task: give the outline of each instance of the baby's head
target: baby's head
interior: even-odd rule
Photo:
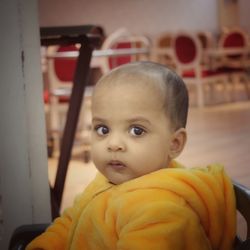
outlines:
[[[100,79],[95,88],[92,101],[93,128],[92,133],[92,154],[93,160],[96,166],[112,183],[117,184],[130,180],[160,169],[168,167],[171,160],[175,158],[181,153],[186,141],[186,133],[185,129],[188,109],[188,94],[184,83],[181,78],[172,71],[164,66],[153,62],[137,62],[118,67]]]

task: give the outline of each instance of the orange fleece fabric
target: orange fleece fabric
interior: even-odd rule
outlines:
[[[29,244],[26,250],[42,249],[47,250],[159,250],[232,250],[236,231],[236,210],[233,186],[223,167],[219,165],[211,165],[205,168],[184,168],[174,160],[169,168],[159,170],[119,185],[113,185],[103,176],[99,173],[95,179],[75,201],[73,206],[65,211],[61,217],[57,218],[48,229]]]

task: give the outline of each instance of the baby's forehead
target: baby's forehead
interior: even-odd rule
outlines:
[[[104,89],[109,88],[111,91],[114,87],[118,88],[120,87],[124,88],[124,87],[129,89],[134,88],[138,88],[138,87],[142,89],[149,88],[154,89],[163,93],[166,89],[162,80],[159,76],[155,76],[147,74],[135,73],[126,74],[122,72],[123,73],[117,74],[109,75],[100,80],[95,87],[95,91],[100,90],[100,91]]]

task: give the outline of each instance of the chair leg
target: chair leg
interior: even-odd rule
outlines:
[[[238,75],[234,73],[231,73],[229,76],[229,80],[231,87],[231,98],[230,98],[232,102],[236,101],[237,99],[237,86],[239,79]]]
[[[245,92],[247,99],[250,99],[250,91],[249,80],[247,75],[244,71],[243,73],[238,73],[232,74],[233,78],[233,83],[232,83],[234,87],[234,100],[236,100],[236,97],[235,99],[237,92],[237,84],[240,83],[238,84],[243,84],[244,86]]]
[[[230,77],[227,77],[227,78],[223,80],[223,84],[225,92],[224,90],[224,94],[225,100],[227,102],[230,102],[231,100],[230,94],[231,95],[230,91],[231,93],[230,88]]]
[[[203,87],[201,83],[202,82],[198,82],[196,83],[197,97],[197,105],[199,108],[204,107],[204,94]]]
[[[247,72],[244,76],[244,81],[243,79],[244,83],[243,83],[245,88],[246,94],[248,99],[250,99],[250,78]]]

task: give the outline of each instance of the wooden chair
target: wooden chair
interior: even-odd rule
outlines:
[[[146,36],[140,35],[135,35],[131,33],[125,28],[121,28],[110,34],[104,41],[100,51],[111,52],[105,56],[98,58],[100,69],[101,67],[102,74],[106,74],[108,72],[112,69],[123,64],[135,61],[148,60],[150,55],[151,42]],[[134,52],[128,53],[121,52],[129,49],[134,50],[138,49],[138,51],[133,53]],[[119,55],[115,53],[119,51]]]
[[[185,32],[181,32],[176,34],[173,40],[173,53],[176,66],[176,71],[183,79],[189,89],[194,86],[196,90],[196,103],[198,107],[203,107],[205,104],[205,87],[210,87],[210,99],[214,99],[214,85],[218,83],[222,83],[224,88],[226,88],[225,84],[227,79],[227,75],[222,71],[213,70],[204,64],[202,60],[203,56],[203,51],[201,43],[196,34]]]
[[[234,27],[236,28],[227,29],[227,31],[222,33],[219,39],[218,44],[218,49],[237,50],[239,51],[237,53],[227,54],[218,58],[217,67],[222,68],[227,71],[230,77],[231,87],[232,89],[231,94],[232,98],[230,99],[236,100],[237,87],[238,83],[242,83],[245,89],[246,94],[248,99],[250,98],[250,90],[249,81],[247,73],[247,60],[249,51],[248,42],[248,37],[246,32],[242,29],[238,27]]]
[[[201,42],[203,49],[213,48],[215,45],[215,41],[213,36],[211,32],[207,31],[198,31],[197,34],[198,37]]]
[[[172,46],[172,42],[174,35],[174,33],[172,32],[166,32],[161,34],[154,40],[154,43],[151,57],[153,62],[154,61],[160,63],[174,69],[175,68],[175,64],[172,53],[173,53]]]
[[[247,33],[239,27],[234,27],[236,28],[229,29],[225,32],[222,33],[219,39],[218,44],[218,48],[221,49],[243,49],[242,51],[237,54],[231,55],[226,55],[222,57],[220,57],[221,63],[224,66],[236,69],[239,69],[244,68],[247,55],[248,43]]]
[[[235,249],[238,250],[249,250],[250,248],[250,189],[236,182],[234,182],[234,188],[236,197],[236,201],[237,211],[242,215],[246,222],[247,226],[246,239],[242,239],[238,236],[236,239],[235,244]]]
[[[74,45],[68,46],[49,46],[47,50],[48,66],[47,65],[48,70],[47,70],[49,86],[49,91],[48,96],[49,94],[50,108],[50,128],[52,132],[56,131],[58,132],[64,130],[60,125],[64,123],[60,119],[60,113],[66,113],[71,92],[76,64],[76,59],[56,58],[56,54],[62,52],[78,52],[78,48]]]
[[[198,31],[196,34],[201,43],[202,47],[202,48],[205,53],[203,53],[202,63],[205,65],[209,64],[210,63],[210,59],[207,53],[205,52],[215,47],[216,45],[215,40],[212,33],[208,31]]]
[[[9,246],[8,250],[25,250],[25,247],[35,238],[44,232],[49,225],[50,224],[31,224],[29,225],[24,225],[17,228],[14,232],[10,240]]]
[[[234,249],[237,250],[250,250],[250,189],[234,181],[234,187],[236,198],[237,211],[240,212],[245,219],[247,223],[247,235],[246,239],[242,239],[237,236],[235,240],[235,244]],[[24,250],[26,245],[33,239],[45,231],[49,224],[37,224],[33,225],[26,225],[18,227],[14,232],[11,238],[9,246],[9,250]]]
[[[77,45],[67,45],[63,46],[49,46],[47,50],[47,56],[48,60],[47,67],[47,73],[49,86],[48,90],[47,97],[49,104],[49,120],[48,125],[50,133],[53,138],[55,147],[59,152],[60,148],[60,143],[62,132],[64,128],[65,121],[70,99],[73,82],[74,74],[76,68],[78,49]],[[81,136],[86,134],[85,131],[89,129],[90,118],[89,116],[90,110],[88,110],[90,105],[89,105],[91,93],[91,87],[87,87],[85,93],[83,106],[78,124],[77,133],[78,141],[83,141],[87,146],[89,143],[89,139],[85,135],[83,139]],[[69,53],[64,56],[63,53]],[[88,154],[87,150],[85,154]]]

